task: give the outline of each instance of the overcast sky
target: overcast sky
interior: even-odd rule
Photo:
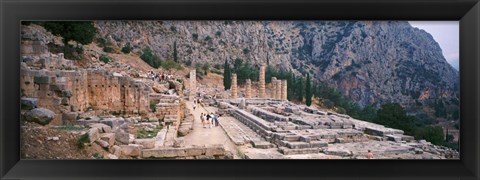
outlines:
[[[438,42],[442,50],[442,52],[447,61],[456,69],[459,70],[459,21],[408,21],[413,26],[424,30],[432,35],[436,42]]]

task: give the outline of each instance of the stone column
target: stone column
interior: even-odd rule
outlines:
[[[196,71],[195,69],[190,71],[190,86],[189,99],[191,102],[195,98],[196,92]]]
[[[287,100],[287,90],[288,92],[287,85],[287,80],[282,80],[282,89],[281,93],[282,93],[281,99],[283,100]]]
[[[232,77],[231,92],[231,97],[232,99],[236,99],[238,97],[237,94],[237,75],[234,73],[233,72],[231,79]]]
[[[246,80],[246,85],[245,90],[246,98],[252,98],[251,89],[251,80],[249,79]]]
[[[260,74],[259,81],[260,81],[259,84],[259,94],[260,98],[266,98],[265,91],[265,74],[266,64],[264,63],[263,62],[260,66],[260,71],[259,76]]]
[[[281,99],[281,88],[282,90],[281,85],[281,80],[277,80],[275,84],[276,86],[275,90],[276,88],[276,95],[275,99]]]
[[[276,90],[276,85],[277,81],[276,77],[272,77],[271,80],[270,86],[271,98],[274,99],[277,97]]]

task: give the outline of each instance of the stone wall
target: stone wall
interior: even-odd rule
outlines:
[[[22,63],[20,81],[22,97],[38,98],[38,106],[50,109],[57,114],[51,124],[56,125],[68,124],[61,121],[71,121],[76,120],[76,116],[71,113],[83,112],[90,108],[94,110],[110,112],[111,113],[124,113],[145,114],[149,112],[149,100],[150,88],[141,81],[136,81],[131,78],[113,74],[104,70],[93,69],[81,70],[60,70],[50,71],[45,69],[33,70],[26,66],[26,64]],[[69,114],[69,118],[65,118]]]
[[[225,148],[221,145],[212,145],[208,146],[191,146],[178,148],[168,147],[157,149],[150,149],[142,151],[142,158],[150,158],[173,159],[233,159],[233,154],[225,150]]]

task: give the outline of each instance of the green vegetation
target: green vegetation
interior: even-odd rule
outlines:
[[[99,159],[103,159],[103,156],[101,154],[97,153],[96,152],[93,156],[93,158],[98,160]]]
[[[373,122],[384,125],[388,127],[404,130],[405,134],[414,136],[416,140],[420,139],[424,139],[432,143],[432,144],[446,146],[458,150],[458,144],[450,142],[453,140],[453,136],[449,136],[448,131],[446,136],[444,136],[442,128],[438,126],[434,126],[426,125],[421,123],[413,116],[406,115],[406,110],[397,103],[389,103],[381,106],[381,108],[377,111],[377,115]]]
[[[64,46],[55,46],[49,45],[49,49],[51,48],[55,49],[56,48],[58,49],[51,52],[58,51],[62,51],[67,59],[76,59],[78,60],[83,58],[83,49],[78,43],[82,44],[90,44],[93,40],[95,36],[96,30],[94,26],[92,21],[43,21],[39,22],[33,22],[43,27],[48,31],[55,35],[63,37]],[[77,43],[74,47],[68,43],[72,40]],[[27,22],[23,24],[31,24]]]
[[[198,34],[194,33],[192,35],[193,40],[196,41],[198,40]]]
[[[306,93],[306,104],[307,106],[311,106],[312,102],[312,96],[311,81],[310,76],[311,75],[307,74],[306,87],[305,89]],[[288,89],[288,86],[287,87]]]
[[[222,33],[219,31],[217,31],[215,35],[218,37],[220,37]]]
[[[157,103],[156,103],[152,101],[151,101],[149,106],[152,112],[156,112],[156,107]]]
[[[244,48],[243,51],[244,54],[247,54],[251,51],[247,48]]]
[[[168,60],[166,61],[161,61],[160,66],[165,69],[168,70],[174,69],[179,70],[183,68],[181,64],[176,62],[172,60]]]
[[[110,60],[107,56],[101,55],[99,59],[101,61],[107,64]]]
[[[210,70],[210,64],[208,63],[204,63],[206,64],[203,64],[202,68],[204,75],[207,75]]]
[[[132,50],[132,46],[131,48],[130,43],[128,43],[120,50],[124,53],[127,54],[131,52]]]
[[[172,32],[177,32],[177,30],[175,26],[171,26],[170,29]]]
[[[85,144],[85,143],[89,143],[90,139],[89,140],[89,135],[90,134],[86,133],[82,135],[81,135],[79,139],[78,139],[76,143],[77,147],[77,148],[82,149],[84,148]]]
[[[175,40],[173,47],[173,58],[174,62],[178,63],[178,54],[176,45],[176,41]]]
[[[213,39],[209,36],[207,36],[203,39],[206,41],[209,41]]]
[[[224,67],[223,82],[223,83],[225,90],[227,90],[231,88],[231,74],[230,65],[228,63],[227,59],[225,59]]]
[[[141,139],[149,138],[153,138],[156,137],[157,133],[161,130],[162,127],[161,126],[157,128],[153,128],[152,131],[147,131],[143,129],[138,129],[136,132],[136,138]]]
[[[104,47],[103,50],[105,52],[110,53],[114,52],[114,49],[111,47]]]
[[[154,68],[158,68],[160,65],[160,61],[153,53],[149,48],[145,48],[143,51],[142,55],[139,57],[152,67]]]

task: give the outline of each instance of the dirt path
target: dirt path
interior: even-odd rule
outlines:
[[[237,151],[236,147],[233,143],[229,138],[222,127],[220,126],[209,128],[203,128],[200,117],[200,113],[207,113],[214,112],[218,109],[214,107],[201,107],[199,104],[194,112],[192,107],[193,101],[187,101],[186,104],[187,108],[189,108],[193,115],[194,119],[193,131],[188,134],[184,138],[185,145],[195,145],[199,146],[206,145],[220,144],[224,145],[225,149],[233,153],[235,158],[237,158]],[[221,118],[218,120],[221,121]]]

